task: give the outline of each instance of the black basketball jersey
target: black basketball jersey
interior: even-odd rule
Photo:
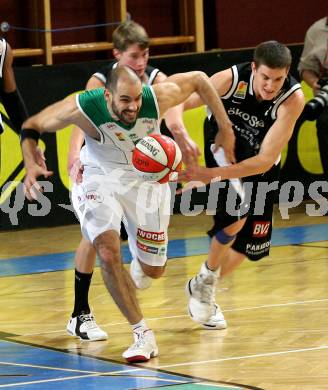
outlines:
[[[231,69],[233,77],[231,86],[227,93],[221,98],[230,119],[234,126],[234,131],[236,138],[235,150],[236,158],[238,162],[257,154],[265,136],[277,118],[277,111],[280,105],[295,91],[302,87],[295,79],[288,75],[282,88],[276,97],[269,101],[258,101],[253,90],[253,75],[250,62],[234,65]],[[269,184],[278,180],[280,167],[278,161],[271,169],[263,174],[246,177],[243,182],[250,182],[254,184],[251,201],[247,204],[240,203],[240,210],[247,209],[247,221],[231,247],[241,253],[245,254],[249,259],[258,260],[269,254],[271,239],[273,205],[275,197],[275,191],[270,191],[266,197],[264,210],[261,215],[255,214],[254,205],[257,198],[257,182],[262,181]],[[213,228],[208,232],[211,237],[218,231],[241,219],[237,216],[231,216],[226,210],[226,205],[229,194],[228,187],[219,193],[218,203]],[[204,127],[205,147],[205,157],[207,166],[212,167],[217,166],[210,149],[210,145],[214,142],[215,136],[218,130],[215,120],[211,117],[210,122],[206,122]]]
[[[117,66],[117,62],[113,61],[92,75],[100,80],[105,84],[106,82],[108,73]],[[149,65],[147,65],[145,71],[145,75],[147,79],[147,84],[149,85],[153,84],[154,80],[159,72],[160,72],[159,69],[153,67]]]
[[[232,76],[233,74],[231,87],[226,94],[222,96],[222,101],[229,117],[233,124],[236,137],[236,156],[238,161],[242,160],[258,153],[262,142],[266,134],[277,118],[277,111],[280,105],[295,91],[301,88],[301,85],[289,74],[286,79],[281,90],[273,100],[269,100],[258,101],[253,90],[253,80],[254,76],[251,67],[251,62],[231,66]],[[237,144],[241,144],[240,148]]]

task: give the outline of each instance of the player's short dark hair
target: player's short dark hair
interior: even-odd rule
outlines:
[[[119,79],[125,79],[126,81],[133,82],[138,82],[142,83],[136,72],[131,68],[127,66],[119,65],[109,71],[107,75],[105,87],[111,91],[115,93]]]
[[[125,21],[118,26],[114,31],[112,37],[113,42],[113,46],[120,51],[125,51],[129,46],[133,44],[137,44],[141,49],[145,49],[149,47],[149,38],[147,33],[143,27],[139,24],[133,21]]]
[[[269,67],[274,69],[279,68],[279,69],[284,68],[289,68],[291,64],[292,60],[291,52],[290,52],[289,48],[284,45],[283,44],[273,40],[267,41],[260,44],[255,48],[253,59],[255,63],[256,67],[258,67],[261,65],[265,65]]]

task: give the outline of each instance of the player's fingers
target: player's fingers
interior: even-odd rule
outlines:
[[[28,200],[31,201],[36,200],[37,198],[38,193],[37,192],[38,186],[40,189],[40,187],[37,182],[33,182],[30,178],[27,178],[24,183],[24,193]]]
[[[42,175],[46,178],[47,178],[53,175],[53,171],[48,171],[47,169],[43,169],[43,171]]]
[[[24,188],[24,194],[26,198],[30,201],[34,200],[33,199],[31,195],[29,189],[29,185],[28,187],[27,183],[24,183],[23,190]]]
[[[231,148],[227,151],[227,156],[228,160],[232,163],[236,163],[235,152],[234,154],[234,149],[233,147]]]
[[[187,171],[180,171],[178,174],[178,181],[188,181],[188,175]]]
[[[83,169],[79,169],[76,176],[76,180],[77,184],[81,184],[82,183],[83,175]]]
[[[207,185],[200,181],[189,181],[191,182],[187,182],[182,188],[177,189],[176,194],[181,194],[187,191],[189,191],[195,188],[199,188],[204,187]]]

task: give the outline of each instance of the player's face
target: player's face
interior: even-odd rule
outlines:
[[[142,99],[142,87],[141,82],[134,83],[130,83],[118,81],[116,91],[113,92],[112,96],[112,100],[111,104],[112,110],[121,122],[127,125],[133,124],[136,120],[141,107]]]
[[[144,75],[145,71],[148,61],[149,57],[149,48],[144,49],[140,48],[136,43],[131,45],[124,51],[114,50],[115,57],[121,65],[127,66],[133,69],[141,79]]]
[[[282,87],[285,81],[288,74],[289,68],[271,68],[263,64],[258,67],[257,68],[253,62],[252,64],[252,68],[254,75],[253,88],[257,99],[262,100],[271,100],[275,98],[278,94]]]

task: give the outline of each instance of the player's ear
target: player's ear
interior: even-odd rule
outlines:
[[[112,95],[110,91],[105,87],[104,91],[104,95],[107,101],[111,101],[112,97]]]
[[[256,70],[256,65],[254,61],[252,61],[251,64],[252,71],[255,72]]]
[[[113,55],[116,60],[119,61],[121,57],[121,53],[118,49],[114,48],[113,51]]]

